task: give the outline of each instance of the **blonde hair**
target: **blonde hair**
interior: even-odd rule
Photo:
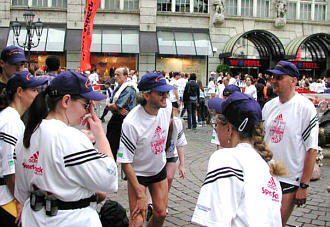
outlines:
[[[283,163],[277,160],[275,161],[271,158],[273,158],[273,153],[269,148],[265,141],[264,140],[264,130],[263,123],[259,122],[254,125],[254,127],[250,133],[244,132],[239,132],[234,125],[231,124],[233,129],[237,132],[241,140],[242,139],[247,139],[252,142],[251,143],[260,156],[266,161],[270,168],[270,172],[272,176],[278,176],[287,175],[288,172],[287,169]],[[230,124],[230,123],[225,117],[223,114],[218,114],[216,119],[223,125]]]

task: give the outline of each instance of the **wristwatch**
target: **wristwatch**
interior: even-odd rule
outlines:
[[[301,181],[300,186],[302,189],[307,189],[309,186],[310,185],[302,182]]]

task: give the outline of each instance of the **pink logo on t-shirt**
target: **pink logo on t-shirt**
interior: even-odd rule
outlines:
[[[151,151],[155,154],[156,154],[160,153],[164,151],[164,148],[166,136],[166,131],[161,129],[161,128],[162,127],[158,126],[155,131],[152,139],[151,146]]]
[[[282,114],[281,114],[277,116],[271,123],[270,131],[269,131],[271,139],[273,143],[279,143],[282,139],[285,127],[285,123],[286,124],[283,120]]]
[[[277,187],[273,177],[271,177],[271,179],[269,181],[267,186],[272,189],[276,191],[277,191]]]

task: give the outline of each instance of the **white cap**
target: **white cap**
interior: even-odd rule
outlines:
[[[216,72],[212,72],[209,74],[213,75],[216,75]]]

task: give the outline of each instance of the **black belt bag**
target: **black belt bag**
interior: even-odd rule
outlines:
[[[6,182],[4,178],[0,178],[0,186],[5,185],[6,185]]]
[[[51,216],[56,216],[59,209],[60,210],[64,210],[79,209],[84,208],[89,206],[91,202],[96,202],[96,195],[92,195],[91,197],[77,201],[72,201],[68,202],[62,201],[58,199],[53,195],[49,195],[45,192],[41,190],[36,190],[31,193],[30,198],[30,205],[32,210],[37,211],[41,210],[44,206],[46,211],[46,215]]]

